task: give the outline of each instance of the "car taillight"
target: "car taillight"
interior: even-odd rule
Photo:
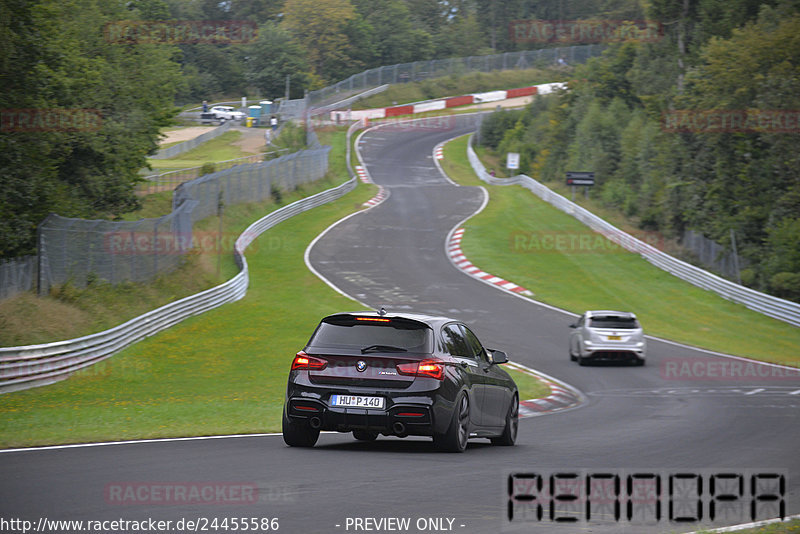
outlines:
[[[304,351],[301,351],[296,354],[291,367],[292,370],[324,370],[328,362],[325,360],[307,355]]]
[[[410,376],[424,376],[434,378],[438,380],[444,380],[444,366],[442,363],[432,360],[424,360],[420,362],[399,364],[396,367],[398,374]]]

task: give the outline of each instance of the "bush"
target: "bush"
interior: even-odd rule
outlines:
[[[514,127],[522,112],[520,111],[502,111],[493,113],[483,120],[481,126],[480,135],[481,145],[485,146],[493,150],[497,150],[504,137],[505,132]]]
[[[211,162],[204,162],[200,169],[200,176],[202,176],[216,172],[216,167],[215,163]]]
[[[270,190],[271,199],[272,198],[276,205],[281,205],[283,202],[282,194],[281,190],[277,187],[273,185]]]
[[[779,297],[800,302],[800,273],[784,272],[780,272],[771,277],[770,284],[773,294]]]

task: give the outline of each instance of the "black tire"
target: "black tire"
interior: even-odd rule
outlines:
[[[583,366],[587,365],[588,361],[579,354],[577,357],[577,361],[579,366]]]
[[[644,366],[645,364],[645,359],[641,358],[637,358],[635,361],[635,365],[638,366]]]
[[[518,432],[519,418],[519,403],[517,395],[515,395],[510,406],[507,414],[505,427],[502,435],[496,438],[491,438],[491,442],[495,445],[507,446],[511,446],[515,445]]]
[[[284,442],[291,447],[313,447],[317,441],[320,433],[320,429],[313,429],[307,421],[292,422],[284,411],[282,422],[282,430]]]
[[[570,362],[571,361],[576,361],[576,357],[573,353],[570,346],[569,351]]]
[[[378,432],[371,431],[365,430],[353,430],[353,436],[356,440],[363,441],[372,441],[376,440],[378,436]]]
[[[433,438],[434,446],[439,450],[451,452],[462,452],[466,449],[469,436],[469,401],[466,392],[462,392],[457,399],[449,426],[445,434],[435,434]]]

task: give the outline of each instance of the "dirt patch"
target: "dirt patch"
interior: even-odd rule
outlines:
[[[258,128],[236,127],[235,129],[241,132],[243,137],[231,144],[240,148],[243,152],[253,154],[258,154],[262,152],[266,145],[265,135],[266,129],[262,128]]]
[[[182,128],[177,130],[173,130],[165,133],[166,137],[158,142],[161,145],[171,143],[187,141],[209,131],[215,127],[211,126],[194,126],[192,127]]]
[[[484,109],[493,109],[499,106],[503,108],[524,107],[533,101],[533,96],[524,96],[493,102],[488,102],[472,105],[461,107],[456,109],[463,110],[468,110],[475,109],[479,110]]]

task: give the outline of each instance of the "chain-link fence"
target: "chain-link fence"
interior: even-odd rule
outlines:
[[[184,254],[191,248],[192,234],[191,205],[187,204],[167,215],[159,218],[130,221],[89,220],[68,218],[50,214],[39,227],[39,255],[40,259],[39,290],[41,294],[47,292],[51,286],[69,283],[81,288],[94,281],[116,284],[126,281],[142,282],[151,280],[160,274],[174,270],[179,265]]]
[[[163,217],[129,222],[73,219],[51,214],[39,227],[39,292],[46,293],[51,286],[69,283],[77,287],[84,287],[93,281],[115,284],[127,281],[144,282],[175,269],[181,264],[183,256],[199,242],[193,226],[197,221],[218,214],[220,207],[266,200],[274,195],[274,191],[289,192],[301,185],[322,178],[327,172],[329,147],[322,147],[283,156],[266,162],[240,165],[204,176],[182,184],[174,191],[172,213]]]
[[[606,45],[583,45],[514,52],[492,55],[422,61],[375,68],[354,75],[336,84],[308,93],[305,103],[308,109],[319,108],[361,92],[387,84],[415,82],[451,75],[462,75],[474,72],[487,72],[558,65],[561,58],[568,65],[583,63],[592,57],[600,55]],[[299,103],[294,103],[292,108],[296,113]]]
[[[740,271],[748,266],[749,262],[745,259],[735,255],[732,250],[706,237],[700,233],[690,230],[686,230],[681,241],[681,245],[692,253],[700,264],[706,268],[720,274],[725,277],[735,281],[740,281]]]
[[[241,165],[205,176],[181,185],[176,189],[173,198],[173,208],[176,209],[188,201],[197,202],[190,214],[193,222],[218,214],[220,201],[223,206],[264,201],[274,195],[273,191],[287,192],[296,189],[300,185],[317,180],[325,175],[328,169],[328,157],[330,146],[302,151],[280,157],[271,161],[247,165]]]
[[[3,261],[0,261],[0,300],[7,298],[22,292],[29,291],[33,289],[36,276],[37,262],[37,256],[27,256]]]
[[[181,184],[200,177],[202,172],[203,166],[194,167],[150,175],[143,178],[143,181],[137,184],[136,191],[138,195],[146,195],[164,191],[171,191]],[[267,152],[219,162],[213,162],[213,171],[222,170],[246,163],[256,163],[261,161],[273,159],[288,151],[289,149],[284,148]]]
[[[221,125],[206,132],[192,139],[161,149],[154,155],[149,157],[153,159],[167,159],[191,150],[204,143],[221,135],[229,130],[233,125],[235,121],[227,121]]]

